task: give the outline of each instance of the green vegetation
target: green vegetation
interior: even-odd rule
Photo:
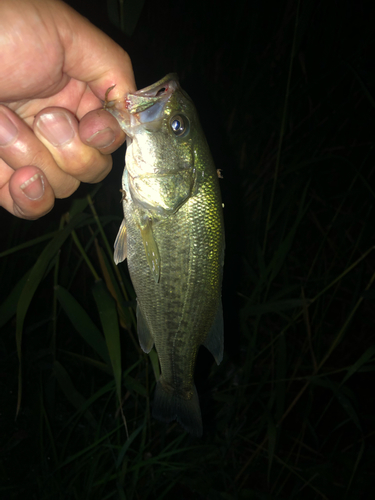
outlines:
[[[122,217],[119,194],[122,159],[100,187],[82,188],[75,198],[62,203],[42,221],[23,222],[1,214],[10,229],[5,230],[6,247],[0,253],[1,300],[0,305],[0,423],[0,498],[47,500],[164,499],[315,500],[369,499],[374,488],[375,437],[374,246],[374,100],[368,68],[373,58],[369,45],[373,37],[364,6],[352,11],[348,5],[339,13],[325,2],[280,2],[272,13],[269,6],[248,9],[243,0],[224,13],[207,1],[197,14],[195,2],[179,8],[145,5],[131,42],[145,44],[149,59],[158,62],[158,74],[139,75],[139,86],[148,85],[170,71],[178,71],[183,86],[196,103],[218,167],[223,169],[222,189],[225,206],[227,245],[223,294],[226,352],[219,367],[201,347],[196,377],[205,431],[202,439],[191,438],[175,423],[167,426],[151,419],[152,396],[159,368],[155,351],[146,356],[138,345],[135,317],[135,298],[125,263],[114,267],[111,248]],[[172,44],[165,40],[166,28],[176,26]],[[142,53],[132,55],[136,71]]]

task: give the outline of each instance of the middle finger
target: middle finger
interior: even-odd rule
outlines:
[[[80,181],[93,183],[101,180],[110,172],[112,165],[112,159],[110,155],[103,155],[98,150],[83,143],[80,138],[78,131],[78,123],[76,118],[71,112],[64,108],[54,107],[44,109],[36,115],[33,126],[35,134],[50,152],[58,166],[62,170]]]
[[[35,135],[22,119],[5,105],[0,105],[0,111],[2,127],[3,131],[8,132],[0,143],[0,157],[12,170],[16,170],[27,165],[32,165],[41,169],[45,174],[53,190],[56,197],[63,198],[72,194],[79,187],[79,180],[73,177],[59,168],[50,152]]]

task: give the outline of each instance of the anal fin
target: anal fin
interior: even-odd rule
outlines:
[[[224,335],[223,316],[222,305],[221,301],[220,301],[214,321],[210,330],[203,344],[211,353],[215,359],[216,363],[219,365],[223,358],[224,342]]]

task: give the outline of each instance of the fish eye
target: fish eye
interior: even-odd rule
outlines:
[[[180,137],[184,135],[188,132],[189,128],[189,122],[187,117],[185,116],[180,115],[176,115],[171,118],[170,123],[171,128],[174,134],[178,137]]]

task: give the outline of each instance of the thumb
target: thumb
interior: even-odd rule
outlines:
[[[55,2],[54,9],[55,24],[59,32],[61,42],[64,48],[64,64],[63,71],[71,77],[88,84],[92,91],[99,99],[103,100],[106,92],[109,87],[116,85],[111,94],[111,98],[115,100],[122,98],[129,92],[136,90],[134,75],[129,55],[113,40],[70,7],[62,2]]]

